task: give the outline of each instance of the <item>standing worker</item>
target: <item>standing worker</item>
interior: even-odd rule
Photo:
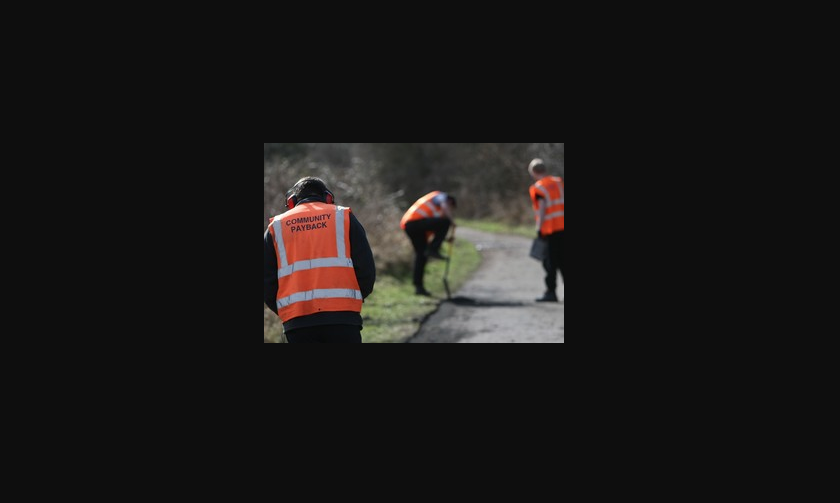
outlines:
[[[537,237],[547,241],[549,251],[543,261],[543,265],[546,272],[545,282],[547,290],[541,298],[535,299],[539,302],[559,302],[556,294],[557,280],[557,271],[560,271],[561,278],[564,282],[563,263],[564,204],[564,183],[562,178],[548,175],[547,170],[542,160],[537,158],[530,163],[528,170],[535,184],[530,187],[530,195],[536,218],[536,227]]]
[[[428,296],[432,295],[424,288],[423,278],[428,257],[446,260],[446,257],[440,254],[440,248],[445,239],[450,226],[455,227],[452,210],[457,207],[456,199],[449,194],[439,191],[434,191],[422,197],[414,203],[401,219],[401,227],[409,237],[416,254],[414,268],[413,280],[417,295]],[[434,236],[430,244],[428,238]]]
[[[364,229],[349,208],[335,205],[334,197],[322,180],[314,177],[304,177],[287,194],[287,212],[271,218],[264,236],[264,298],[266,305],[282,319],[285,334],[289,343],[361,343],[362,318],[360,313],[363,301],[372,291],[375,281],[375,263]]]

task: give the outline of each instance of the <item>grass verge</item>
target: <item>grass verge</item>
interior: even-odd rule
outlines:
[[[433,298],[414,295],[414,287],[410,277],[397,278],[392,276],[382,276],[378,278],[374,291],[366,300],[362,311],[364,327],[362,334],[364,343],[382,343],[403,342],[416,333],[422,320],[437,309],[440,302],[447,297],[442,279],[445,271],[445,261],[437,260],[430,260],[426,267],[425,278],[425,287],[432,293]],[[453,295],[480,264],[480,255],[471,242],[456,239],[450,265],[448,280],[450,291]],[[442,246],[443,253],[449,253],[449,244]]]
[[[460,225],[482,231],[495,233],[520,235],[526,237],[533,238],[537,235],[534,225],[511,225],[498,222],[478,220],[464,220],[462,219],[457,222]]]

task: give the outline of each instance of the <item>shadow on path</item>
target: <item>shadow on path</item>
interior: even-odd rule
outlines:
[[[471,307],[519,307],[527,305],[522,302],[515,302],[479,299],[474,299],[469,297],[457,296],[443,302],[449,302],[458,306]]]

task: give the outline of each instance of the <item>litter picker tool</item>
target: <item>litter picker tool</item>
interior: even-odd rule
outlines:
[[[447,300],[451,300],[451,296],[450,289],[448,283],[448,275],[450,266],[450,262],[452,257],[454,240],[455,234],[455,227],[453,226],[451,235],[449,239],[449,248],[446,260],[445,272],[444,274],[443,281],[447,296]]]

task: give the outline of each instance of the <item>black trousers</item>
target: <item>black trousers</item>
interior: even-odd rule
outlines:
[[[412,221],[407,223],[405,231],[412,243],[416,254],[414,268],[413,281],[416,288],[423,288],[424,283],[423,279],[427,258],[426,254],[427,248],[433,252],[438,251],[445,239],[452,222],[447,218],[429,218]],[[432,242],[428,244],[427,232],[432,232],[434,235]]]
[[[563,254],[564,232],[560,231],[549,235],[547,238],[548,244],[548,254],[543,262],[543,266],[546,272],[545,283],[548,292],[556,292],[557,284],[557,271],[559,270],[562,279],[564,282],[563,261]]]
[[[349,325],[319,325],[321,326],[308,327],[296,329],[285,332],[286,339],[290,343],[362,343],[361,326]]]

